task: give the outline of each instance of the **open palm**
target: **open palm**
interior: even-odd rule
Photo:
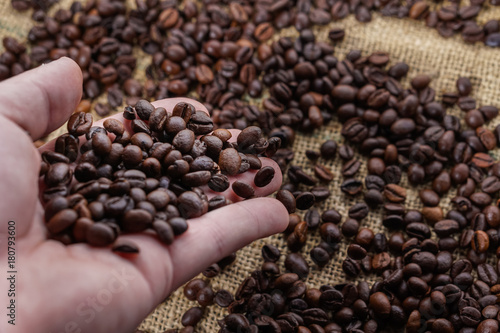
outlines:
[[[38,198],[40,154],[31,142],[44,136],[63,124],[75,108],[81,97],[82,76],[79,67],[71,60],[64,58],[0,83],[0,267],[2,271],[0,287],[0,332],[131,332],[168,294],[212,263],[256,239],[281,231],[286,227],[288,216],[284,207],[274,199],[258,198],[237,203],[218,209],[198,218],[189,220],[189,229],[168,246],[162,245],[154,235],[146,233],[119,236],[137,243],[140,249],[139,256],[123,257],[111,252],[110,248],[95,248],[82,243],[65,246],[58,242],[47,239],[43,218],[43,208]],[[7,260],[7,221],[16,221],[16,290],[15,295],[16,313],[15,326],[8,323],[9,317],[5,316],[10,299],[6,294],[9,288]],[[277,190],[281,183],[281,174],[276,164],[267,158],[262,163],[276,168],[276,177],[267,187],[255,189],[258,196],[265,196]],[[180,99],[169,99],[153,103],[170,111]],[[254,175],[250,172],[237,177],[251,180]],[[225,193],[232,201],[237,199],[229,190]],[[190,100],[200,110],[206,110],[201,104]],[[42,150],[51,149],[50,142]]]

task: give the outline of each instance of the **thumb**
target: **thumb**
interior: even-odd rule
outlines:
[[[38,198],[38,175],[40,163],[40,157],[32,142],[32,138],[37,139],[61,125],[73,111],[81,97],[82,84],[80,68],[74,62],[66,58],[24,73],[0,83],[0,144],[0,193],[9,194],[2,197],[0,201],[0,220],[3,226],[10,220],[16,221],[17,228],[16,232],[19,237],[25,234],[32,224]],[[6,228],[1,228],[0,234],[7,232]]]

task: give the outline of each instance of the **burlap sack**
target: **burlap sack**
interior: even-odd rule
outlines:
[[[383,17],[375,13],[372,23],[362,25],[351,16],[340,22],[333,23],[326,27],[314,29],[318,40],[326,41],[328,32],[333,26],[346,29],[346,39],[335,47],[335,54],[341,59],[349,50],[358,49],[365,55],[375,51],[383,51],[391,53],[391,62],[404,61],[410,65],[410,71],[403,83],[407,88],[409,79],[420,73],[429,74],[433,79],[431,84],[439,99],[443,92],[455,91],[455,80],[460,76],[470,77],[473,87],[472,96],[476,98],[479,106],[484,105],[500,106],[500,50],[486,47],[481,44],[466,45],[459,36],[449,39],[441,38],[436,31],[428,28],[421,22]],[[262,245],[269,243],[276,245],[286,254],[286,243],[280,234],[257,241],[239,251],[236,262],[227,268],[217,277],[210,281],[214,290],[224,288],[234,292],[244,277],[261,265],[260,252]],[[171,328],[181,328],[180,319],[185,310],[198,304],[187,300],[182,296],[182,288],[175,292],[163,303],[158,306],[143,322],[139,328],[149,333],[159,333]],[[346,255],[346,244],[344,240],[340,250],[325,268],[318,270],[309,258],[309,250],[320,242],[318,232],[312,232],[302,252],[312,267],[310,276],[306,282],[308,286],[318,287],[324,284],[333,284],[345,281],[346,277],[341,268],[341,264]],[[315,131],[310,135],[298,135],[294,145],[296,156],[292,163],[301,166],[312,175],[312,165],[304,156],[305,149],[318,149],[322,142],[327,138],[336,140],[340,145],[344,141],[340,133],[341,127],[335,118],[329,125]],[[352,199],[347,197],[340,191],[342,161],[338,158],[333,161],[323,163],[334,171],[335,178],[329,185],[332,194],[327,201],[316,207],[321,211],[330,208],[335,208],[343,215],[347,215],[347,211],[352,204],[362,200],[361,196]],[[0,37],[9,35],[24,39],[32,23],[28,15],[15,13],[10,8],[9,1],[4,0],[0,5]],[[227,314],[226,310],[214,305],[207,309],[203,320],[196,328],[196,332],[216,332],[218,328],[217,320]],[[408,188],[406,206],[409,210],[422,207],[417,192],[430,184],[416,188],[408,185],[405,174],[400,184]],[[376,232],[387,232],[381,225],[382,210],[371,212],[361,225],[372,229]],[[490,19],[500,19],[500,7],[490,7],[483,11],[479,18],[479,23],[483,24]],[[450,208],[450,200],[455,194],[456,190],[452,189],[441,201],[440,205],[446,213]],[[357,175],[357,179],[363,179],[366,174],[366,161],[360,154],[356,155],[362,162],[362,167]],[[295,29],[288,29],[280,32],[280,36],[296,36]],[[462,118],[465,114],[456,107],[447,111]],[[140,63],[137,78],[144,77],[140,70],[148,62],[147,58]],[[500,117],[488,123],[486,127],[493,129],[500,121]],[[377,276],[359,276],[371,283],[376,280]],[[68,6],[71,0],[63,0],[60,6]],[[498,149],[492,153],[498,155]]]

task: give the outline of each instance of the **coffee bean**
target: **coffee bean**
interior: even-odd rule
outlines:
[[[140,252],[139,247],[134,243],[130,241],[121,240],[117,240],[113,245],[112,250],[113,252],[127,255],[132,254],[136,254]]]
[[[240,168],[241,164],[241,158],[236,149],[232,148],[229,148],[222,151],[220,155],[218,163],[220,167],[222,172],[228,175],[233,175],[237,174]]]
[[[215,293],[214,302],[221,307],[228,307],[234,300],[233,296],[232,295],[229,291],[222,289]]]
[[[364,218],[368,215],[369,209],[369,207],[364,203],[358,203],[354,205],[349,209],[349,217],[359,220],[363,219]]]
[[[256,173],[256,174],[254,178],[254,182],[257,187],[264,187],[268,185],[273,179],[275,174],[275,171],[273,167],[267,166],[262,168]]]
[[[203,315],[203,309],[200,307],[193,307],[189,309],[182,315],[181,322],[183,326],[196,326],[201,319]]]
[[[315,196],[310,192],[303,192],[295,198],[296,200],[296,208],[302,210],[306,210],[310,208],[315,202]]]
[[[337,144],[335,141],[331,140],[327,140],[321,145],[320,150],[321,156],[326,159],[331,159],[335,158],[335,155],[337,151]]]
[[[306,278],[309,273],[309,266],[305,260],[300,254],[296,253],[289,253],[285,259],[285,265],[286,269],[293,273],[297,274],[300,278]]]
[[[387,318],[389,316],[391,309],[390,303],[388,298],[384,293],[380,292],[376,292],[370,296],[369,305],[373,310],[375,314],[383,318]]]
[[[76,137],[86,134],[90,129],[92,125],[93,121],[91,114],[80,112],[72,114],[68,122],[67,127],[69,134],[70,134]]]
[[[242,181],[236,180],[232,185],[232,189],[237,195],[246,199],[250,198],[254,196],[255,192],[252,186]]]
[[[489,237],[487,233],[481,230],[477,230],[474,234],[471,241],[471,245],[473,250],[478,252],[479,253],[483,253],[487,251],[489,247]]]
[[[208,211],[208,202],[203,200],[198,194],[192,191],[186,191],[177,197],[178,207],[179,211],[183,217],[187,219],[199,217]]]
[[[95,223],[87,229],[86,237],[86,241],[91,245],[100,247],[107,246],[113,243],[116,238],[116,234],[112,227],[107,224],[103,223]]]
[[[212,176],[208,182],[208,187],[212,190],[216,192],[223,192],[228,189],[230,184],[228,179],[226,175],[220,174],[214,174],[216,175],[212,175]]]
[[[384,193],[385,196],[389,201],[397,203],[404,202],[406,199],[406,190],[403,188],[397,185],[393,184],[390,184],[385,186]]]
[[[277,192],[276,199],[278,200],[282,203],[290,214],[294,212],[296,207],[296,200],[292,193],[286,190],[280,190]]]
[[[363,259],[366,255],[367,253],[365,249],[359,245],[355,244],[350,244],[347,250],[347,252],[348,256],[355,260],[359,260]]]

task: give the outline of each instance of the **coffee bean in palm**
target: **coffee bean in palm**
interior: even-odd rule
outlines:
[[[242,181],[236,180],[231,186],[234,193],[243,198],[247,199],[252,197],[255,195],[255,191],[253,187],[247,183]]]
[[[155,109],[153,105],[149,102],[145,100],[140,100],[135,106],[135,110],[137,114],[140,119],[148,121],[151,115]]]
[[[136,254],[140,252],[139,248],[136,244],[131,241],[125,240],[118,240],[113,244],[112,249],[112,251],[116,253],[124,254],[128,255],[129,254]]]
[[[51,217],[51,218],[47,223],[47,228],[51,233],[56,234],[61,232],[65,230],[75,223],[79,215],[72,209],[63,209]]]
[[[70,119],[68,121],[67,127],[69,134],[70,134],[76,137],[86,134],[90,129],[92,125],[93,121],[91,114],[82,112],[78,112],[71,115]]]
[[[180,217],[173,217],[168,220],[168,222],[172,228],[173,231],[175,236],[176,236],[180,235],[186,231],[187,231],[188,227],[187,221],[184,218]]]
[[[198,194],[192,191],[186,191],[179,196],[177,200],[177,206],[182,217],[189,219],[198,217],[202,215],[208,211],[208,202],[204,201]]]
[[[179,102],[181,103],[177,103],[172,111],[172,116],[177,116],[183,118],[186,123],[188,123],[191,117],[196,111],[193,105],[189,103],[183,102]]]
[[[258,187],[264,187],[268,185],[273,179],[275,174],[275,171],[273,167],[269,166],[266,166],[262,168],[255,174],[254,181],[255,185]]]
[[[104,246],[108,246],[114,242],[116,238],[116,234],[112,227],[107,224],[103,223],[96,223],[87,229],[86,237],[86,241],[91,245],[100,247]]]
[[[212,190],[216,192],[223,192],[229,188],[230,184],[228,179],[226,175],[220,174],[214,174],[216,175],[212,175],[212,176],[208,182],[208,187]]]
[[[210,133],[213,129],[214,125],[212,120],[205,112],[201,111],[197,111],[193,114],[192,114],[190,119],[188,123],[187,124],[187,128],[191,130],[197,135],[202,135]]]
[[[44,178],[45,184],[49,187],[53,187],[61,185],[66,185],[70,183],[72,179],[73,172],[67,163],[56,163],[51,165],[46,173]]]
[[[150,226],[152,222],[153,218],[151,214],[145,210],[141,209],[132,209],[124,214],[122,221],[122,227],[124,231],[129,232],[139,232],[144,230]]]
[[[228,175],[236,175],[240,169],[241,163],[241,158],[236,149],[232,148],[224,149],[220,154],[218,163],[220,167],[222,172]]]

